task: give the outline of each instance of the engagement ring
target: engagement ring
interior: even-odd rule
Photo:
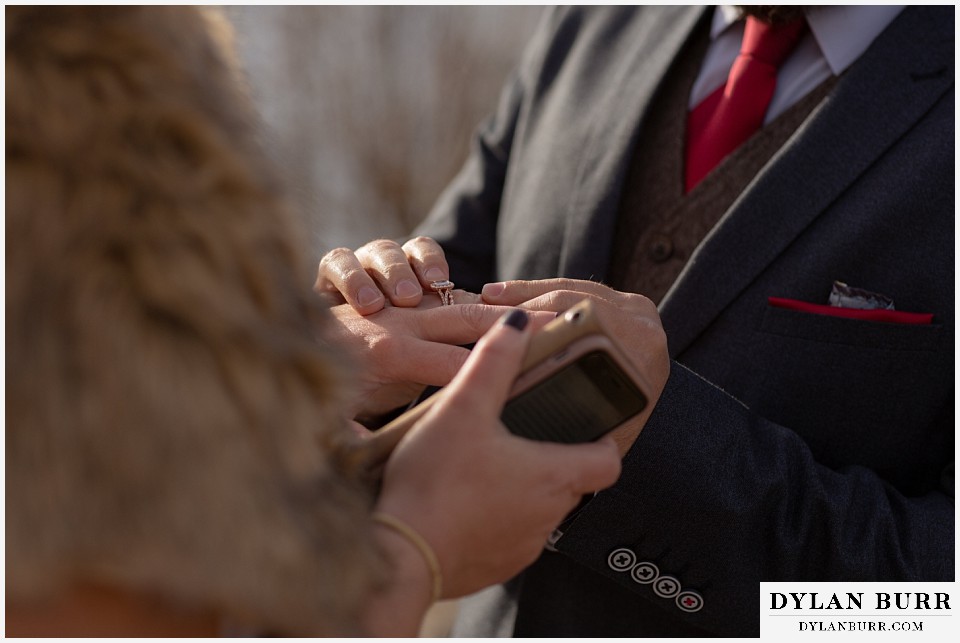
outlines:
[[[447,280],[443,280],[441,281],[435,281],[430,283],[430,288],[437,292],[441,300],[442,306],[453,305],[452,289],[454,288],[454,282]]]

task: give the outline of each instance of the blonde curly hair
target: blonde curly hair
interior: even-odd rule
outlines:
[[[383,581],[381,558],[365,525],[371,498],[339,472],[329,444],[346,428],[338,406],[339,356],[316,336],[326,314],[310,294],[308,265],[300,248],[296,222],[257,144],[252,112],[229,48],[227,22],[211,10],[180,7],[7,7],[6,12],[6,219],[7,247],[6,586],[8,597],[37,597],[84,579],[207,605],[239,618],[289,633],[356,634],[361,601]]]

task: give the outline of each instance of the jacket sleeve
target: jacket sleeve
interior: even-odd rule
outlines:
[[[555,548],[675,614],[675,606],[610,563],[610,554],[621,548],[634,552],[637,561],[654,561],[661,576],[673,576],[683,590],[693,590],[703,599],[701,610],[683,615],[691,625],[720,634],[740,635],[753,629],[758,636],[757,580],[838,581],[952,581],[954,574],[953,463],[942,472],[939,488],[915,497],[904,496],[867,468],[851,466],[835,471],[818,464],[801,438],[789,430],[758,417],[738,401],[675,361],[669,379],[653,415],[625,459],[623,474],[616,486],[595,496],[570,523]],[[953,409],[943,409],[944,430],[952,431]]]

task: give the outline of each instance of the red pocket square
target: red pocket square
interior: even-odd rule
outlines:
[[[858,309],[816,304],[790,299],[775,297],[769,297],[768,302],[770,306],[809,313],[870,321],[905,324],[932,324],[933,313],[914,313],[883,309]]]

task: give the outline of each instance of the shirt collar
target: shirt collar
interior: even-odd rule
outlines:
[[[833,74],[837,76],[853,63],[869,46],[878,35],[897,17],[904,7],[898,5],[858,6],[823,6],[807,13],[807,22],[818,45]],[[711,28],[711,39],[715,39],[723,32],[740,19],[740,10],[734,5],[720,5],[714,13]]]

